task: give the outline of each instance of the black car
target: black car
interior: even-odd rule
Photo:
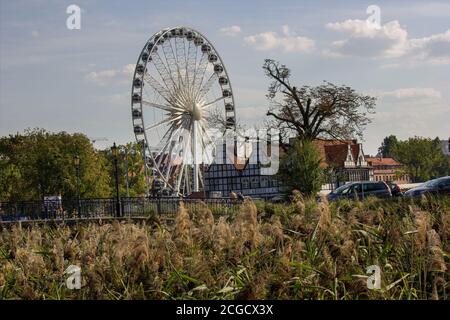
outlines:
[[[422,194],[427,195],[443,195],[450,196],[450,175],[445,177],[438,178],[436,179],[430,180],[419,186],[411,189],[405,192],[404,195],[414,197],[421,196]]]
[[[363,199],[369,196],[375,196],[381,198],[388,198],[393,197],[389,186],[385,182],[381,181],[376,182],[374,181],[363,181],[361,182],[352,182],[344,185],[336,189],[326,196],[329,201],[341,200],[339,199]]]

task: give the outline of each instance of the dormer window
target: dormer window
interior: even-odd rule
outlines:
[[[344,164],[345,167],[353,167],[355,166],[355,162],[353,158],[351,145],[349,144],[348,144],[346,160]]]
[[[367,161],[365,159],[363,151],[362,144],[359,144],[359,148],[358,163],[359,166],[367,166]]]

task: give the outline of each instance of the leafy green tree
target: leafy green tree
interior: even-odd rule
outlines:
[[[119,193],[122,197],[127,196],[127,178],[128,180],[128,193],[130,197],[140,196],[145,195],[146,187],[144,169],[144,164],[142,152],[142,147],[137,143],[128,143],[125,145],[118,145],[118,159]],[[106,149],[101,152],[109,164],[108,167],[108,171],[110,176],[111,188],[115,191],[115,169],[113,165],[113,158],[110,149]]]
[[[397,138],[395,135],[391,135],[389,136],[384,138],[384,139],[381,145],[378,149],[379,154],[383,157],[385,158],[388,157],[394,157],[393,153],[393,149],[394,149],[398,142]]]
[[[325,176],[325,172],[321,165],[321,157],[319,152],[312,142],[308,140],[296,140],[285,156],[281,158],[280,164],[279,175],[281,180],[288,189],[289,192],[295,189],[299,191],[306,196],[311,196],[317,194],[321,189]]]
[[[1,184],[0,196],[1,200],[24,200],[39,199],[45,196],[61,194],[65,198],[76,198],[78,193],[76,169],[74,163],[74,158],[77,154],[80,159],[79,169],[80,183],[80,196],[85,198],[100,197],[107,197],[111,195],[111,191],[106,159],[94,149],[89,139],[84,134],[69,134],[65,132],[51,133],[41,129],[29,129],[22,133],[0,138],[0,180],[7,181]]]
[[[398,141],[396,145],[392,148],[392,153],[396,159],[406,166],[406,170],[413,182],[420,182],[441,176],[450,174],[450,162],[447,157],[441,152],[440,141],[438,138],[433,140],[428,138],[414,137],[404,141]]]

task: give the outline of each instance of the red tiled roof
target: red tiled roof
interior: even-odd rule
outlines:
[[[366,161],[367,161],[369,165],[374,166],[397,166],[401,166],[402,164],[392,158],[388,158],[370,157],[366,157]]]
[[[350,145],[352,153],[353,159],[355,161],[357,160],[359,153],[359,149],[360,147],[356,140],[331,140],[317,139],[313,141],[320,153],[324,162],[321,165],[325,167],[330,166],[335,166],[340,167],[344,166],[344,163],[346,160],[348,149],[348,145]]]
[[[339,166],[339,167],[344,166],[344,162],[346,161],[348,150],[348,144],[341,144],[339,145],[332,145],[324,147],[326,157],[325,160],[328,165]],[[353,158],[354,162],[358,158],[359,150],[359,144],[352,144],[350,145]]]

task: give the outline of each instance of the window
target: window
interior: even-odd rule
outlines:
[[[386,189],[386,185],[382,182],[378,182],[380,183],[368,183],[364,184],[364,189],[363,187],[364,192],[368,192],[377,191],[385,190]]]
[[[352,186],[348,186],[350,187],[340,188],[336,189],[334,192],[334,193],[339,194],[348,194],[352,188]]]
[[[361,184],[356,184],[352,186],[352,190],[350,191],[357,193],[361,193],[362,191]]]
[[[258,188],[259,186],[259,181],[258,177],[252,177],[251,180],[251,188]]]
[[[446,189],[450,188],[450,179],[444,179],[446,180],[442,181],[438,184],[439,188],[443,188]]]
[[[266,177],[261,177],[261,187],[266,188],[264,187],[268,187],[268,178]]]
[[[241,182],[242,184],[242,188],[244,189],[248,189],[249,187],[249,178],[242,178]]]

